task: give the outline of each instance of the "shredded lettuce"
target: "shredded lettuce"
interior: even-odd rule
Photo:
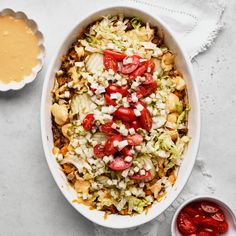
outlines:
[[[140,199],[133,196],[129,196],[131,197],[128,197],[128,209],[130,212],[135,211],[138,213],[141,213],[144,209],[144,207],[148,205],[147,201],[144,199]]]

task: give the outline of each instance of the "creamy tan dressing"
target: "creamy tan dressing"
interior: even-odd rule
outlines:
[[[29,27],[24,20],[15,18],[11,16],[0,16],[0,83],[8,83],[14,81],[18,82],[24,79],[24,77],[30,75],[33,67],[37,66],[37,58],[39,54],[40,50],[38,44],[38,40],[31,29]]]

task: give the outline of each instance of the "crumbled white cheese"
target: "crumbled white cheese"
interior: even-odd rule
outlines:
[[[131,88],[135,90],[139,85],[139,83],[135,81],[134,81],[131,86]]]
[[[126,140],[122,140],[124,141],[120,141],[118,144],[118,147],[119,151],[123,149],[124,147],[128,145],[128,141]]]
[[[138,96],[137,98],[136,93],[132,93],[131,96],[131,100],[134,102],[138,102]]]
[[[121,99],[122,97],[122,95],[121,94],[117,92],[118,93],[111,93],[110,96],[111,99]]]
[[[134,111],[135,116],[139,117],[140,115],[141,117],[141,112],[137,109],[132,110]]]
[[[80,62],[75,62],[75,66],[77,67],[81,67],[79,68],[84,67],[84,62],[82,61]]]
[[[140,170],[140,175],[145,175],[146,173],[147,172],[143,169]]]
[[[127,162],[131,162],[132,161],[132,157],[130,156],[126,156],[124,160]]]
[[[139,103],[136,107],[139,111],[142,111],[144,109],[143,105]]]
[[[129,132],[131,135],[135,134],[135,129],[134,128],[130,128],[129,131]]]
[[[65,91],[64,93],[64,97],[67,98],[71,97],[70,96],[70,92],[69,91]]]

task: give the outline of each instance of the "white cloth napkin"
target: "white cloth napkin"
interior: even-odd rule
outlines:
[[[172,29],[176,34],[185,49],[189,55],[191,59],[200,53],[206,50],[213,42],[216,37],[223,27],[224,23],[223,25],[221,18],[225,8],[226,0],[100,0],[93,3],[99,8],[111,6],[120,6],[118,5],[133,6],[142,9],[155,16],[156,15],[160,16]]]

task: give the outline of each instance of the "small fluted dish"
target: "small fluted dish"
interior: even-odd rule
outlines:
[[[20,12],[16,12],[13,10],[8,8],[1,11],[0,12],[0,16],[11,16],[17,19],[21,19],[25,21],[28,27],[31,29],[38,40],[39,53],[37,57],[37,65],[32,68],[32,70],[31,74],[26,76],[20,81],[19,82],[13,81],[9,83],[4,83],[0,82],[0,91],[19,90],[25,86],[25,85],[34,81],[37,75],[42,68],[44,62],[45,52],[44,39],[43,34],[39,31],[37,23],[33,20],[28,18],[26,14],[24,12],[18,11]],[[0,65],[3,66],[5,65]]]

